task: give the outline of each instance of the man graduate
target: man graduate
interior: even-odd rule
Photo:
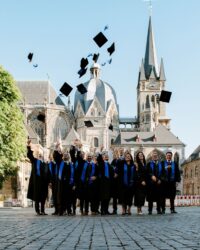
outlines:
[[[95,213],[96,207],[96,200],[97,184],[98,170],[96,165],[92,160],[92,156],[89,152],[86,159],[88,159],[79,164],[83,165],[82,166],[78,166],[77,168],[80,173],[79,175],[78,186],[78,192],[80,200],[80,210],[82,215],[88,215],[89,203],[90,201],[91,205],[91,211],[93,216],[96,212]]]
[[[147,192],[148,210],[150,215],[152,214],[153,206],[153,202],[156,202],[157,204],[157,213],[160,214],[164,213],[165,208],[163,206],[164,195],[163,190],[163,186],[165,179],[166,176],[164,167],[158,159],[158,155],[156,151],[155,150],[152,154],[152,160],[148,163],[146,168],[147,176]]]
[[[68,152],[67,152],[63,154],[63,159],[60,164],[58,174],[58,191],[57,195],[58,201],[59,214],[60,216],[64,215],[64,214],[67,209],[67,214],[70,215],[72,215],[72,209],[71,211],[72,201],[72,190],[75,189],[75,181],[74,179],[75,175],[75,171],[73,163],[70,160],[70,156]]]
[[[100,177],[99,184],[100,197],[101,205],[101,215],[108,215],[110,214],[108,209],[109,207],[109,203],[111,196],[111,189],[112,181],[114,177],[114,169],[110,164],[108,161],[109,161],[109,157],[107,152],[103,152],[102,155],[102,161],[99,161],[99,179]]]
[[[166,180],[164,183],[164,202],[163,206],[165,210],[165,202],[167,198],[170,199],[170,207],[171,213],[177,213],[175,210],[174,202],[176,194],[176,183],[179,182],[180,182],[181,178],[180,177],[180,173],[179,168],[176,162],[172,161],[172,156],[173,156],[172,152],[167,152],[166,155],[166,160],[162,162],[163,165],[165,169],[166,175]]]

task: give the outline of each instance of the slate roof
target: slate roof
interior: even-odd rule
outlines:
[[[25,80],[27,81],[16,81],[16,83],[22,95],[25,100],[26,104],[32,104],[30,105],[40,104],[44,104],[46,98],[46,102],[50,104],[62,105],[63,106],[65,105],[61,99],[57,94],[55,90],[52,86],[50,82],[50,81],[43,80],[39,81]]]
[[[177,137],[169,130],[164,126],[160,124],[155,128],[155,131],[151,132],[140,132],[134,131],[136,132],[128,131],[120,131],[120,133],[118,137],[116,139],[114,144],[131,145],[142,145],[140,144],[149,145],[184,145],[184,143],[180,141],[181,140]],[[139,137],[139,141],[138,142],[137,137]],[[156,139],[153,138],[157,137],[156,138]]]

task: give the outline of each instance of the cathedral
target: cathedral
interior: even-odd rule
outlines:
[[[27,130],[30,138],[39,144],[44,148],[49,150],[53,149],[56,142],[59,138],[67,149],[76,138],[82,141],[84,151],[98,150],[103,145],[107,151],[111,147],[123,147],[131,150],[133,156],[138,150],[142,150],[149,160],[152,150],[157,150],[162,159],[166,151],[171,150],[174,154],[176,160],[180,163],[184,161],[184,143],[170,131],[170,119],[167,115],[166,110],[166,103],[159,101],[161,91],[165,89],[166,81],[163,60],[158,64],[151,18],[150,16],[148,27],[145,55],[141,62],[136,89],[137,93],[137,116],[133,118],[124,118],[119,117],[119,106],[117,102],[117,95],[111,85],[101,79],[101,69],[99,63],[94,63],[90,68],[90,80],[82,84],[87,90],[86,94],[82,94],[76,89],[74,101],[74,106],[72,109],[69,98],[67,107],[63,102],[61,98],[56,93],[49,81],[17,81],[17,84],[22,94],[23,98],[20,106],[25,116]],[[85,121],[91,121],[93,125],[89,127],[85,126]]]

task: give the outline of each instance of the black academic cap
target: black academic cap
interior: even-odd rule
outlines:
[[[45,122],[45,115],[41,113],[41,114],[38,115],[37,118],[39,121],[44,122]]]
[[[162,89],[160,97],[160,101],[169,103],[171,96],[172,92],[167,91],[163,90]]]
[[[93,61],[96,63],[99,57],[99,52],[98,54],[94,54],[93,57]]]
[[[86,73],[87,69],[88,68],[82,68],[78,71],[79,77],[80,78]]]
[[[87,90],[85,86],[81,83],[82,84],[80,84],[76,86],[78,90],[81,94],[83,94],[87,93]]]
[[[104,35],[102,32],[99,32],[93,39],[99,47],[102,47],[108,40]]]
[[[108,60],[108,63],[111,64],[112,62],[112,58]]]
[[[65,82],[61,88],[60,91],[62,93],[66,96],[68,96],[72,90],[73,89],[70,85]]]
[[[109,130],[113,131],[113,125],[111,123],[108,128],[109,128]]]
[[[28,57],[29,61],[30,62],[31,62],[33,57],[33,53],[29,53],[27,57]]]
[[[93,127],[93,125],[91,121],[89,119],[88,121],[84,121],[86,127]]]
[[[108,51],[111,56],[112,54],[115,50],[115,43],[114,43],[106,50]]]
[[[88,64],[89,63],[87,58],[82,58],[80,64],[81,69],[84,69]]]

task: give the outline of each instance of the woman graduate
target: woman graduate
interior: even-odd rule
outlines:
[[[135,162],[136,168],[135,178],[136,180],[134,202],[134,204],[137,208],[137,214],[140,215],[142,214],[142,205],[143,207],[145,203],[146,191],[146,161],[143,152],[138,152],[136,155],[136,164]]]
[[[117,168],[117,172],[119,177],[119,189],[120,201],[122,205],[122,215],[129,214],[127,215],[131,215],[131,209],[133,197],[135,189],[135,177],[136,167],[133,162],[133,159],[130,153],[126,151],[125,155],[125,159],[120,161]]]
[[[47,198],[48,194],[49,174],[48,165],[43,162],[43,158],[42,154],[38,151],[38,156],[36,159],[33,155],[33,151],[31,149],[31,140],[28,140],[27,149],[27,156],[30,160],[32,164],[32,167],[30,179],[28,189],[27,198],[32,200],[35,201],[35,210],[38,216],[39,215],[47,215],[45,212],[45,202]]]

